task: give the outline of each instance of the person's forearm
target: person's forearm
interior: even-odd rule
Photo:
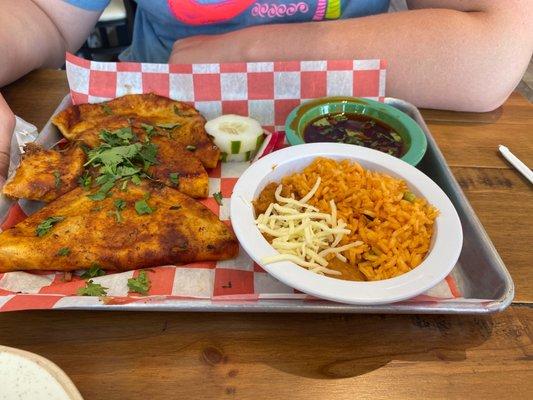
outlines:
[[[9,164],[9,153],[12,134],[15,124],[15,117],[9,108],[3,97],[0,92],[0,188],[2,185],[3,178],[7,172]]]
[[[0,87],[5,85],[33,70],[42,67],[50,67],[59,68],[64,62],[65,50],[73,51],[78,49],[86,38],[97,20],[99,13],[83,10],[70,5],[60,0],[0,0]]]
[[[61,66],[60,61],[64,54],[65,46],[60,35],[44,12],[30,0],[11,1],[0,0],[0,7],[2,11],[0,15],[0,53],[2,60],[0,64],[0,86],[4,85],[34,69],[44,66]]]
[[[501,104],[518,82],[524,71],[531,55],[533,35],[530,24],[526,25],[527,15],[512,24],[502,18],[501,14],[495,19],[487,12],[472,13],[441,9],[425,9],[391,14],[385,14],[362,18],[315,23],[258,26],[219,36],[229,38],[224,47],[231,56],[250,61],[308,59],[356,59],[379,58],[387,60],[387,95],[403,98],[423,107],[478,111],[487,111]],[[220,52],[205,51],[205,61],[220,61]],[[228,46],[232,42],[241,54],[237,55]],[[217,43],[222,46],[223,39]]]

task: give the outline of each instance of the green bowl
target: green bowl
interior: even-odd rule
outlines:
[[[305,143],[303,136],[304,129],[311,121],[323,115],[342,112],[366,115],[384,123],[396,131],[404,141],[407,151],[400,159],[414,166],[420,162],[426,151],[427,145],[427,140],[425,135],[421,128],[414,120],[404,113],[393,107],[383,103],[367,99],[351,97],[327,97],[305,103],[294,109],[289,115],[285,123],[285,131],[287,139],[290,145],[296,145]]]

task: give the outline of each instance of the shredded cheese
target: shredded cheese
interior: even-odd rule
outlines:
[[[350,230],[346,228],[347,224],[337,217],[337,208],[334,201],[330,201],[331,214],[320,212],[317,208],[307,203],[315,194],[320,186],[321,179],[319,177],[310,191],[301,200],[297,200],[293,197],[285,197],[281,195],[282,185],[278,186],[275,192],[276,203],[271,203],[265,212],[257,217],[256,224],[260,231],[273,237],[272,245],[280,254],[263,258],[260,262],[267,264],[283,261],[290,261],[309,270],[318,274],[341,275],[338,271],[328,268],[328,255],[332,255],[343,262],[347,260],[341,253],[349,249],[362,245],[364,243],[359,241],[342,246],[338,246],[345,235],[350,234]]]

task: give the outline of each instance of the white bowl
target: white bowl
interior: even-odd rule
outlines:
[[[312,143],[290,147],[274,152],[255,162],[244,172],[235,185],[231,199],[231,219],[233,228],[239,241],[246,252],[269,273],[285,284],[305,293],[321,298],[344,303],[369,305],[390,303],[407,299],[422,293],[439,283],[449,274],[458,259],[462,246],[463,235],[460,221],[455,209],[445,193],[430,178],[414,167],[390,155],[368,148],[346,144],[332,143]],[[326,157],[334,159],[346,159],[358,162],[366,169],[383,172],[406,181],[410,189],[415,195],[424,197],[429,203],[439,209],[440,213],[435,222],[433,236],[430,250],[421,264],[413,270],[398,277],[379,281],[361,282],[341,280],[313,273],[291,262],[286,261],[263,265],[261,259],[278,253],[263,236],[255,225],[255,214],[251,203],[268,183],[280,181],[283,177],[302,170],[317,157]]]

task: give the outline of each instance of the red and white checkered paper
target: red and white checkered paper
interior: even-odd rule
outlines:
[[[314,61],[174,65],[163,64],[109,63],[88,61],[68,54],[66,66],[73,104],[104,101],[126,94],[153,92],[192,104],[208,119],[227,112],[248,115],[259,120],[266,129],[274,133],[268,136],[258,157],[267,154],[286,145],[282,131],[285,119],[289,112],[303,101],[324,96],[357,96],[383,100],[385,87],[385,62],[378,60]],[[242,250],[236,259],[217,262],[202,262],[180,266],[161,266],[148,271],[151,287],[148,297],[129,294],[127,290],[127,280],[139,272],[133,271],[112,274],[92,279],[108,288],[106,299],[75,296],[76,291],[86,283],[76,274],[70,282],[63,282],[63,273],[45,272],[16,272],[0,274],[0,311],[82,307],[101,305],[108,307],[120,304],[174,304],[182,300],[201,299],[215,301],[249,302],[264,299],[274,300],[280,299],[300,302],[311,298],[288,287],[270,276]],[[201,201],[229,225],[230,196],[237,179],[250,163],[223,163],[209,172],[210,197]],[[455,280],[451,276],[430,291],[409,301],[424,302],[452,301],[460,296]],[[23,219],[34,210],[34,204],[22,200],[13,204],[6,215],[0,216],[0,229],[7,229]],[[222,206],[218,205],[211,195],[220,191],[223,196]]]

